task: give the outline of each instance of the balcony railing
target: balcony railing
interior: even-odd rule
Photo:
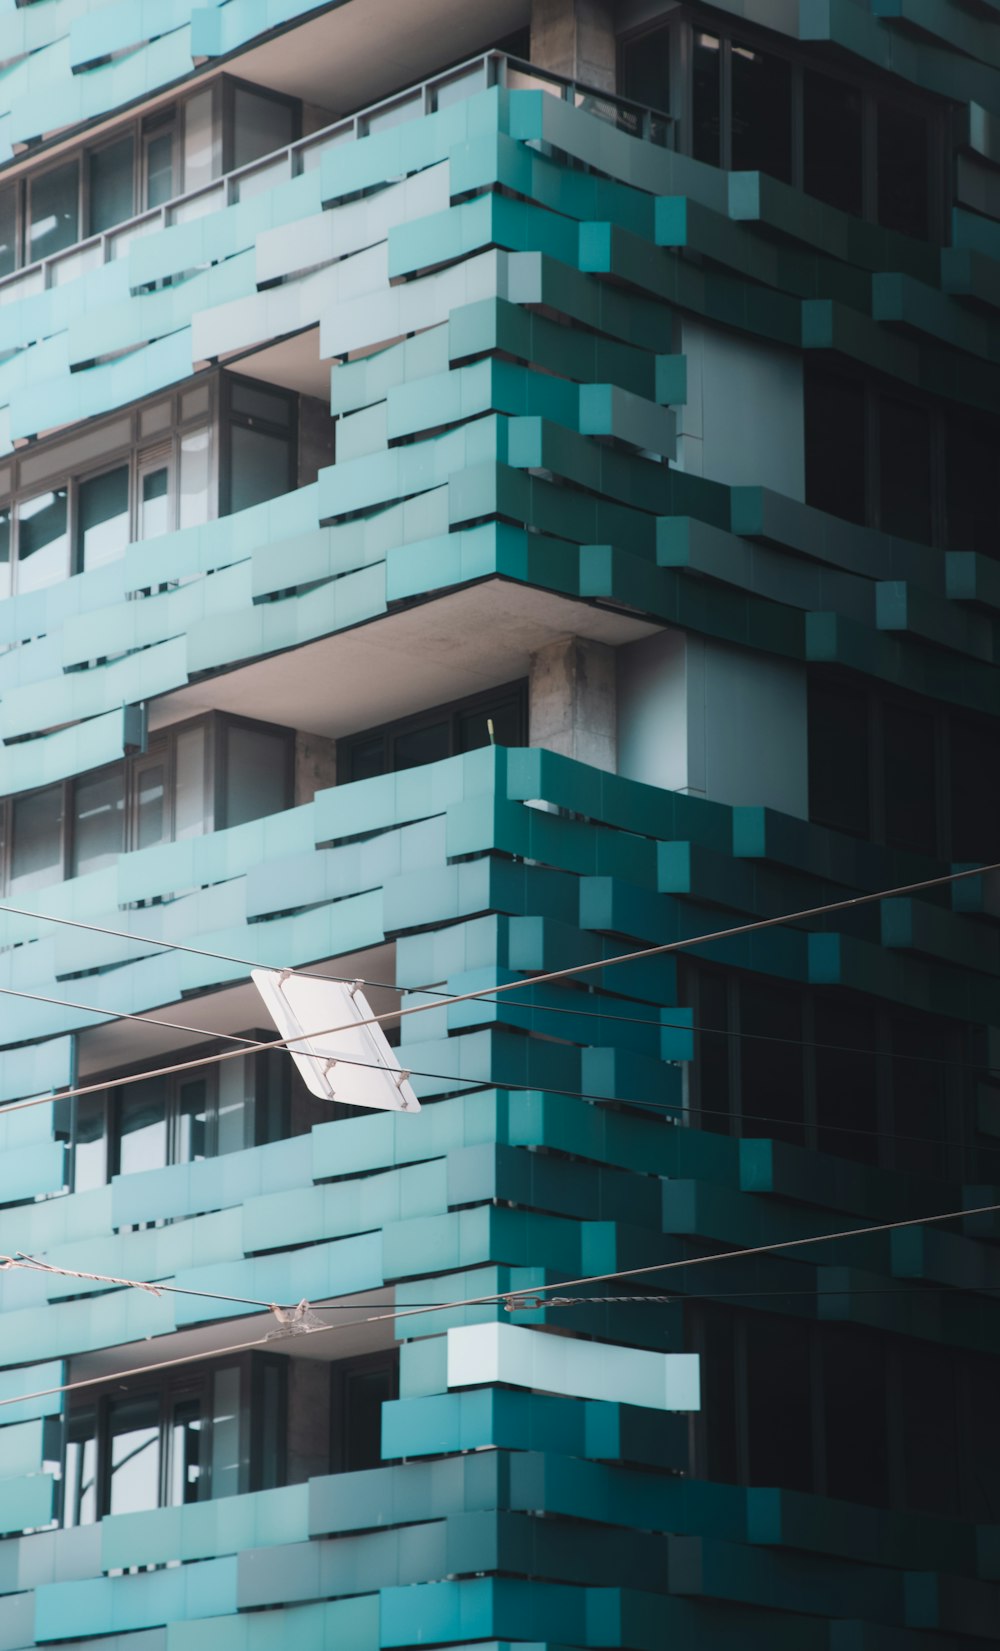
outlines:
[[[539,90],[569,103],[629,135],[669,148],[671,140],[672,117],[630,101],[571,80],[492,50],[354,114],[217,179],[0,279],[0,305],[54,288],[126,254],[132,241],[174,225],[188,222],[254,196],[320,165],[321,157],[334,148],[447,107],[496,84],[514,90]]]

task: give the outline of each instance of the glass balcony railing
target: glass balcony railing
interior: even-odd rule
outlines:
[[[0,306],[55,287],[125,255],[133,241],[171,226],[186,223],[262,193],[280,183],[316,168],[324,154],[339,146],[441,110],[497,84],[512,90],[538,90],[567,102],[624,133],[664,147],[672,147],[672,117],[625,99],[579,83],[492,50],[228,173],[204,185],[0,279]]]

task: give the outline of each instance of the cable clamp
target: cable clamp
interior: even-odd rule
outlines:
[[[318,1316],[308,1301],[304,1298],[298,1303],[290,1308],[272,1302],[269,1309],[277,1321],[279,1328],[270,1332],[266,1340],[283,1339],[287,1336],[303,1335],[326,1327],[326,1322]]]
[[[511,1295],[504,1298],[504,1310],[509,1313],[521,1310],[536,1309],[546,1306],[550,1304],[547,1298],[540,1296],[517,1296]]]

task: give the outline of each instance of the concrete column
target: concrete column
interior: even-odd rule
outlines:
[[[532,0],[530,49],[532,63],[612,94],[616,89],[617,58],[613,0]]]
[[[606,645],[571,636],[548,645],[532,657],[529,682],[529,745],[543,747],[610,772],[616,769],[616,675],[614,650]]]
[[[334,740],[316,734],[297,732],[295,742],[294,799],[295,806],[312,801],[317,791],[333,786],[336,782],[336,748]]]

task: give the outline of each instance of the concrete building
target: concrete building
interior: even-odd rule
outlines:
[[[645,0],[0,0],[0,1253],[99,1278],[20,1267],[0,1271],[0,1651],[371,1651],[445,1645],[453,1651],[969,1651],[1000,1635],[1000,1223],[991,1212],[567,1291],[660,1298],[523,1308],[447,1303],[1000,1202],[1000,893],[990,875],[456,1005],[455,995],[999,861],[1000,29],[992,0],[721,0],[712,8]],[[247,974],[251,963],[362,979],[377,1011],[420,1007],[393,1032],[423,1109],[413,1117],[315,1101],[279,1050]],[[268,1305],[303,1302],[331,1329],[293,1336]]]

